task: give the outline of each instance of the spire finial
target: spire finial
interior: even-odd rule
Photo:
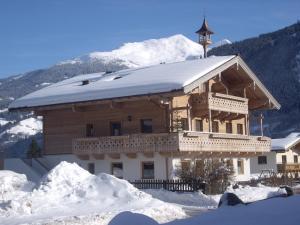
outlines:
[[[211,35],[215,33],[208,27],[208,24],[206,20],[205,13],[204,16],[202,27],[197,31],[196,32],[199,36],[199,45],[200,43],[203,47],[204,51],[204,58],[208,57],[207,56],[207,46],[211,44],[212,43],[211,39]]]

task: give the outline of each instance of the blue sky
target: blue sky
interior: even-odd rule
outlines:
[[[60,61],[85,54],[94,51],[107,51],[118,47],[125,42],[141,41],[147,39],[165,37],[180,33],[195,41],[196,39],[195,31],[201,26],[204,11],[210,26],[216,33],[213,37],[215,41],[225,38],[235,41],[276,30],[294,23],[300,19],[300,0],[253,0],[249,1],[235,0],[220,1],[214,0],[84,0],[0,0],[0,77],[6,76],[50,66]]]

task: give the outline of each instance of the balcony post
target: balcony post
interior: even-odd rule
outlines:
[[[212,110],[208,109],[209,111],[208,115],[209,119],[208,124],[209,122],[209,132],[212,132],[212,126],[211,115],[211,111]]]
[[[190,106],[191,105],[187,104],[187,112],[188,126],[188,130],[192,131],[192,126],[191,115],[191,111]]]
[[[260,115],[260,122],[261,132],[261,136],[263,136],[263,120],[264,118],[262,112]]]
[[[171,99],[170,102],[169,107],[170,121],[170,127],[169,128],[170,132],[173,132],[173,99]]]

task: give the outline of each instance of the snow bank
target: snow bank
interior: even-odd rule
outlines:
[[[230,192],[235,194],[245,203],[247,203],[261,200],[277,196],[282,196],[280,195],[286,194],[286,191],[283,189],[276,187],[270,187],[262,185],[260,185],[257,187],[246,186],[244,187],[240,186],[239,188],[235,189],[234,189],[231,187],[228,188],[227,192]]]
[[[19,174],[12,171],[4,170],[0,170],[0,202],[3,201],[12,199],[16,195],[20,194],[23,192],[27,192],[31,191],[34,185],[32,182],[29,182],[24,174]]]
[[[135,188],[128,182],[103,173],[96,176],[91,174],[76,164],[62,162],[42,178],[36,189],[24,196],[13,199],[5,203],[4,206],[0,205],[0,220],[2,225],[10,225],[22,223],[37,224],[41,224],[45,223],[54,224],[61,220],[65,224],[74,224],[77,220],[90,221],[89,224],[96,223],[107,224],[113,216],[123,211],[129,211],[138,212],[152,217],[161,222],[166,222],[176,218],[182,218],[186,216],[182,209],[153,198],[148,194],[142,192]]]
[[[182,193],[172,192],[161,189],[159,190],[150,189],[145,191],[150,194],[155,198],[159,199],[165,202],[173,203],[186,206],[204,207],[207,208],[216,208],[218,205],[221,195],[209,196],[202,193],[201,191],[193,193]]]
[[[42,132],[42,122],[40,119],[34,118],[28,118],[23,120],[22,120],[17,124],[6,131],[7,133],[16,135],[19,134],[26,136],[29,136],[34,135],[40,132]]]
[[[280,225],[284,224],[293,225],[298,225],[300,220],[299,208],[300,200],[300,195],[284,198],[276,198],[258,202],[246,206],[242,205],[231,207],[226,207],[211,211],[201,215],[186,219],[174,221],[164,224],[167,225],[229,225]],[[129,212],[123,212],[112,219],[109,225],[138,225],[142,224],[149,225],[158,225],[159,223],[143,215]]]

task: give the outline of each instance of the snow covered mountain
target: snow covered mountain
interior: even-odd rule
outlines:
[[[231,44],[233,43],[229,40],[227,39],[223,39],[214,43],[210,46],[210,49],[219,47],[225,45]]]
[[[118,49],[108,52],[94,52],[87,54],[83,56],[61,62],[59,65],[69,64],[73,64],[94,63],[100,61],[106,63],[117,61],[121,62],[125,66],[132,68],[137,67],[153,65],[162,63],[166,63],[182,61],[194,58],[198,58],[203,55],[203,48],[199,44],[194,42],[182,35],[178,34],[167,38],[156,39],[152,39],[141,42],[126,43]]]

